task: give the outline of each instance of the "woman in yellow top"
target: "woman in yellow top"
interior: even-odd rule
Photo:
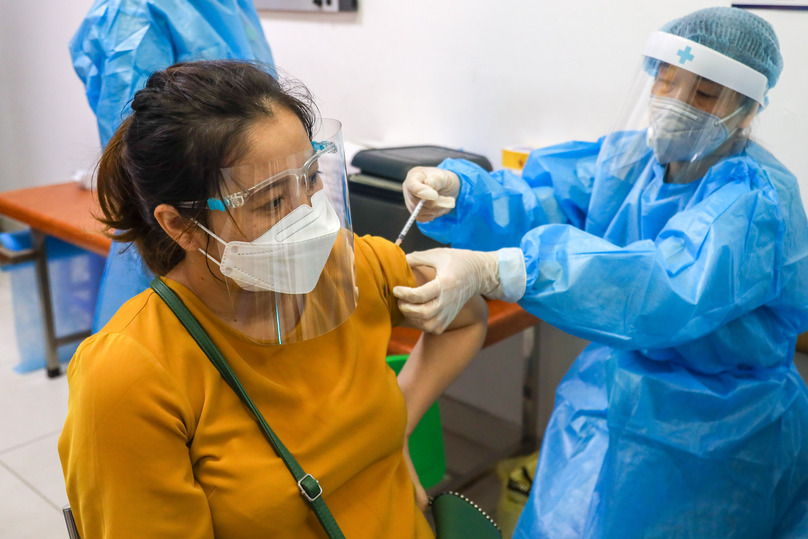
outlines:
[[[114,239],[134,242],[147,265],[176,293],[216,344],[275,433],[304,469],[319,480],[326,504],[347,538],[432,537],[432,532],[422,512],[425,497],[406,454],[406,437],[431,403],[477,352],[484,339],[486,312],[482,299],[473,299],[444,336],[423,336],[397,379],[384,360],[392,326],[403,322],[391,289],[428,280],[411,271],[400,248],[379,238],[352,235],[339,122],[316,119],[306,91],[285,88],[260,66],[238,61],[181,63],[154,74],[132,102],[133,114],[123,122],[103,153],[98,171],[98,192],[105,223],[118,232]],[[162,299],[150,289],[127,302],[104,328],[81,345],[68,368],[69,408],[59,447],[70,502],[82,538],[325,537],[324,530],[251,415]]]

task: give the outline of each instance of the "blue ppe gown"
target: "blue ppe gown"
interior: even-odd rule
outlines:
[[[555,408],[544,436],[533,489],[515,532],[515,538],[721,538],[808,537],[808,389],[792,364],[797,335],[808,328],[808,228],[795,177],[765,149],[751,141],[710,168],[703,178],[688,184],[663,183],[664,170],[649,151],[637,152],[619,174],[604,174],[597,165],[622,152],[618,143],[605,149],[603,139],[595,143],[572,142],[532,152],[521,176],[507,171],[488,173],[470,162],[447,160],[440,167],[457,172],[462,183],[455,211],[420,227],[425,234],[454,247],[484,250],[520,246],[526,260],[527,290],[519,304],[529,312],[565,331],[593,342],[579,356],[557,389]],[[630,140],[645,133],[623,133],[627,149],[641,146]]]
[[[96,0],[70,42],[70,51],[75,71],[84,84],[88,101],[96,116],[103,149],[123,119],[131,113],[129,102],[153,72],[182,61],[228,59],[256,60],[272,66],[273,58],[252,0]]]

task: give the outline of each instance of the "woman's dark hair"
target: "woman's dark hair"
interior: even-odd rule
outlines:
[[[107,145],[99,162],[97,192],[103,216],[100,220],[111,229],[109,235],[117,241],[134,243],[147,266],[158,275],[164,275],[184,258],[185,252],[161,228],[152,213],[159,204],[192,201],[203,201],[212,196],[220,196],[221,169],[233,165],[246,152],[245,137],[247,131],[257,120],[274,116],[278,108],[290,110],[299,118],[309,136],[312,136],[316,116],[310,93],[301,85],[288,86],[279,83],[268,68],[257,63],[237,60],[219,60],[179,63],[151,75],[144,88],[136,93],[131,104],[133,113],[123,121]],[[205,224],[206,208],[201,203],[199,208],[177,210]]]

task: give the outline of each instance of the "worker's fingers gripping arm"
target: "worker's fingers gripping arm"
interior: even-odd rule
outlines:
[[[474,295],[483,295],[489,298],[516,301],[524,294],[526,275],[523,255],[518,248],[508,248],[493,252],[483,252],[441,248],[428,251],[411,253],[406,257],[412,267],[426,266],[433,269],[437,276],[432,281],[417,288],[397,287],[392,291],[399,300],[399,309],[415,327],[431,333],[439,333],[445,330],[466,302]]]

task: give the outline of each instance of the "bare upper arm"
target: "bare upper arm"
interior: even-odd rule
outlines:
[[[434,268],[430,266],[415,266],[410,268],[415,278],[416,286],[421,286],[435,278],[436,272]]]

